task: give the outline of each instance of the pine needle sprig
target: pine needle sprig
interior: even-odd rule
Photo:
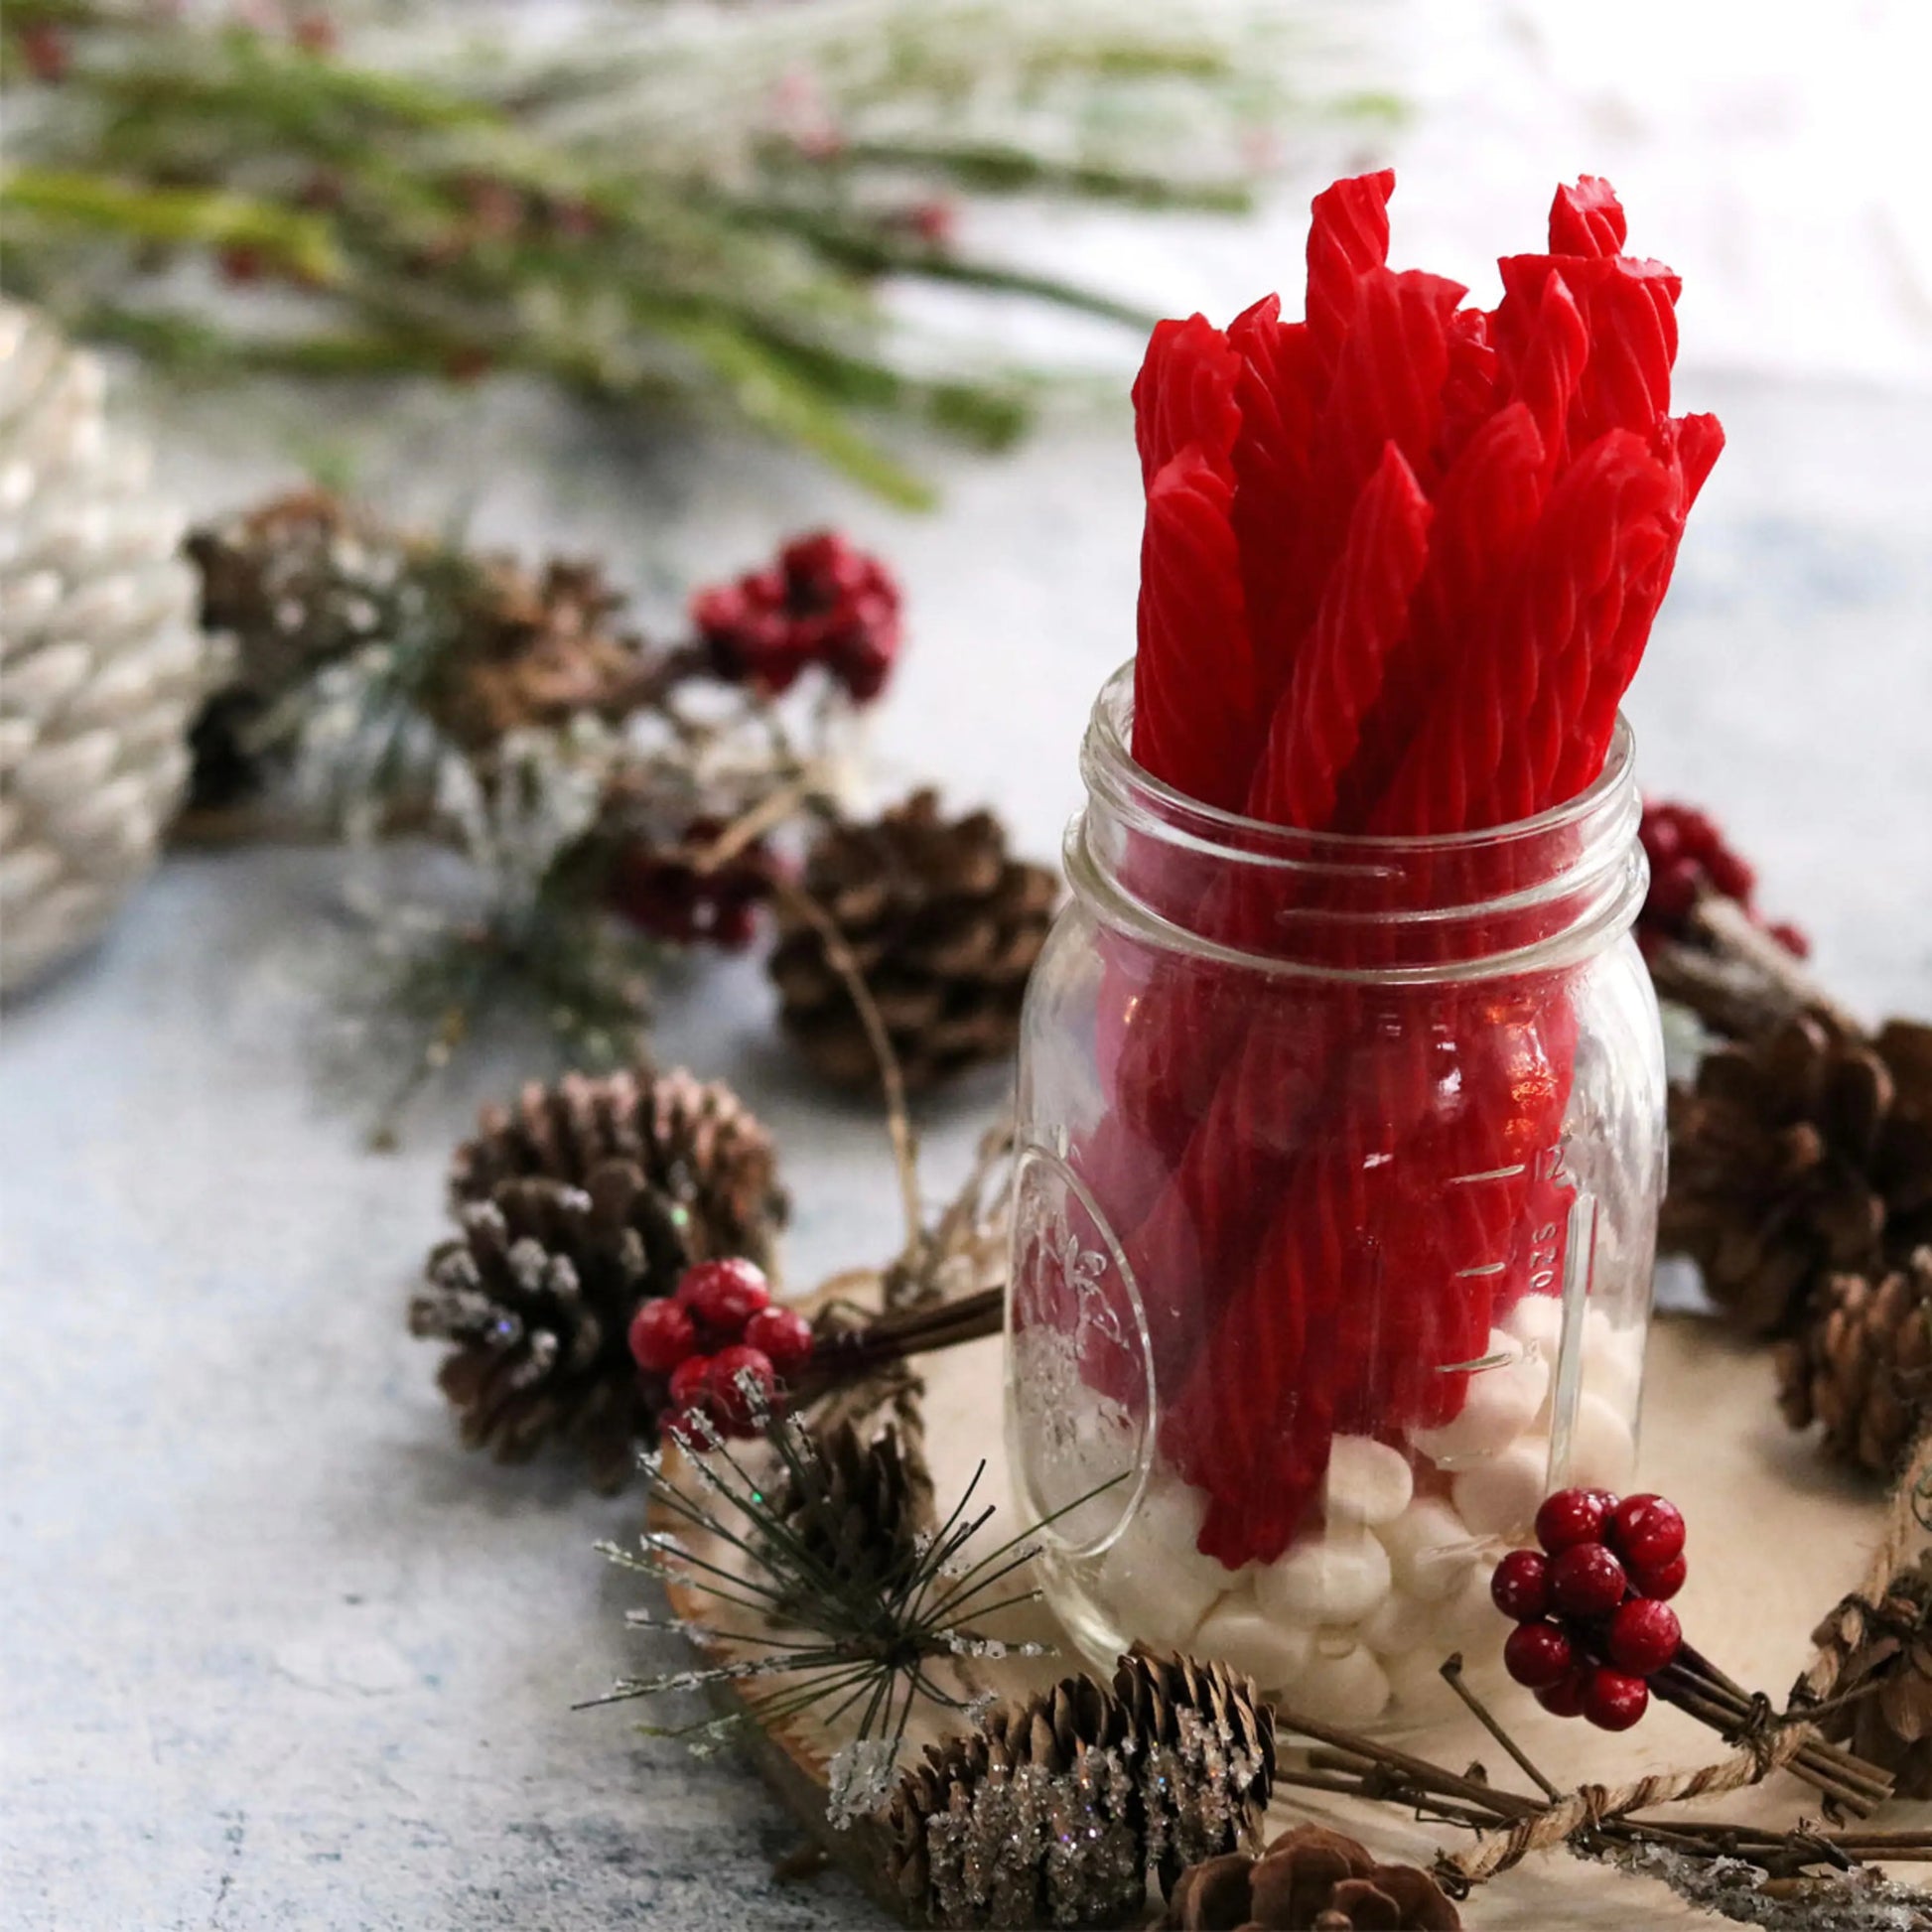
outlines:
[[[681,1584],[719,1607],[755,1620],[756,1628],[698,1626],[645,1614],[631,1619],[639,1628],[677,1627],[707,1646],[729,1645],[741,1655],[619,1682],[612,1691],[580,1708],[775,1680],[769,1690],[742,1691],[743,1713],[682,1725],[646,1727],[648,1733],[710,1743],[747,1718],[766,1726],[813,1713],[827,1727],[859,1712],[835,1763],[828,1816],[846,1825],[878,1803],[898,1764],[911,1717],[921,1702],[963,1713],[977,1700],[942,1674],[957,1660],[1048,1655],[1046,1646],[989,1635],[990,1619],[1038,1598],[1037,1588],[1010,1588],[1010,1583],[1035,1557],[1050,1518],[977,1556],[968,1550],[997,1512],[975,1501],[987,1465],[982,1462],[935,1531],[910,1543],[897,1560],[855,1576],[799,1535],[777,1503],[783,1494],[827,1498],[832,1478],[810,1432],[794,1417],[771,1414],[754,1377],[739,1383],[774,1468],[758,1469],[699,1415],[680,1425],[689,1435],[682,1478],[670,1474],[660,1452],[640,1458],[654,1504],[683,1528],[644,1531],[637,1551],[609,1543],[598,1546],[608,1560],[659,1582]],[[735,1552],[742,1563],[719,1562],[694,1544]]]
[[[1010,441],[1031,414],[1036,380],[978,351],[966,327],[944,345],[921,339],[887,292],[891,284],[948,283],[995,302],[1079,310],[1143,326],[1128,303],[955,236],[961,203],[1011,197],[1222,211],[1248,204],[1258,132],[1353,108],[1323,73],[1315,112],[1284,100],[1268,7],[1173,8],[1138,22],[1095,0],[825,0],[811,7],[590,7],[560,48],[468,4],[413,8],[397,27],[378,9],[338,0],[322,34],[257,29],[199,10],[15,0],[1,44],[12,164],[0,186],[6,228],[0,274],[79,335],[122,343],[162,366],[210,377],[527,373],[638,417],[670,408],[725,418],[806,449],[894,501],[924,503],[930,490],[875,434],[874,418],[908,417],[990,447]]]

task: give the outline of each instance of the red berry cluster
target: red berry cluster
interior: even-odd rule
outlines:
[[[1650,885],[1637,926],[1639,940],[1647,949],[1661,939],[1679,937],[1699,897],[1708,891],[1736,901],[1752,919],[1796,957],[1808,957],[1811,943],[1801,929],[1787,922],[1770,924],[1762,918],[1754,902],[1756,879],[1753,869],[1725,840],[1711,816],[1695,808],[1661,801],[1645,801],[1639,836],[1650,867]]]
[[[767,1281],[757,1265],[737,1257],[700,1262],[686,1271],[673,1296],[646,1302],[633,1316],[628,1332],[629,1349],[641,1373],[663,1384],[671,1429],[682,1415],[702,1414],[723,1434],[740,1437],[756,1436],[759,1428],[743,1378],[750,1376],[770,1403],[782,1378],[800,1368],[811,1353],[813,1338],[809,1324],[796,1311],[772,1305]]]
[[[679,840],[669,846],[640,838],[621,851],[614,864],[610,886],[611,903],[620,914],[655,938],[681,945],[708,943],[727,951],[742,951],[757,937],[758,907],[769,896],[773,859],[762,843],[755,843],[715,870],[700,873],[692,857],[717,839],[725,827],[714,818],[693,820]]]
[[[1619,1499],[1605,1490],[1572,1488],[1547,1498],[1534,1523],[1541,1550],[1514,1550],[1498,1563],[1490,1587],[1495,1605],[1518,1624],[1503,1649],[1510,1676],[1533,1691],[1539,1704],[1559,1717],[1582,1716],[1606,1730],[1625,1730],[1642,1719],[1649,1703],[1648,1680],[1671,1664],[1683,1642],[1680,1621],[1666,1601],[1681,1589],[1686,1576],[1684,1518],[1674,1505],[1653,1493]]]
[[[797,539],[782,548],[775,563],[731,582],[701,590],[693,600],[692,615],[719,674],[735,681],[752,680],[774,692],[784,692],[808,667],[820,666],[862,704],[880,696],[897,655],[900,641],[899,591],[883,563],[827,530]]]

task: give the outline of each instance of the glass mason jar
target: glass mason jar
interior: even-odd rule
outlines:
[[[1102,689],[1082,751],[1088,803],[1065,842],[1072,896],[1034,974],[1025,1017],[1007,1356],[1008,1449],[1022,1511],[1042,1526],[1047,1596],[1083,1651],[1103,1665],[1136,1639],[1226,1660],[1310,1714],[1364,1727],[1431,1717],[1447,1693],[1437,1669],[1451,1649],[1497,1660],[1506,1626],[1488,1602],[1489,1573],[1554,1487],[1623,1487],[1631,1477],[1665,1148],[1663,1047],[1654,994],[1629,930],[1645,894],[1631,739],[1620,721],[1602,776],[1583,795],[1532,820],[1476,834],[1411,839],[1303,834],[1202,807],[1160,783],[1131,759],[1131,666]]]

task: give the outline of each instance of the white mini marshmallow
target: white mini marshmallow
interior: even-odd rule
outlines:
[[[1603,1311],[1591,1310],[1587,1315],[1584,1349],[1583,1384],[1586,1391],[1598,1396],[1620,1415],[1635,1412],[1644,1368],[1643,1336],[1637,1327],[1617,1327]]]
[[[1319,1721],[1350,1728],[1359,1727],[1379,1718],[1390,1701],[1389,1679],[1370,1650],[1339,1635],[1323,1632],[1316,1644],[1316,1653],[1295,1691],[1295,1707]]]
[[[1497,1365],[1470,1373],[1463,1409],[1442,1428],[1414,1431],[1413,1445],[1449,1470],[1500,1453],[1530,1426],[1542,1405],[1550,1377],[1549,1363],[1502,1329],[1493,1329],[1484,1356],[1504,1356]]]
[[[1436,1497],[1416,1497],[1400,1517],[1377,1532],[1389,1555],[1395,1586],[1426,1602],[1437,1602],[1453,1589],[1477,1555],[1469,1526],[1447,1500]]]
[[[1581,1397],[1572,1430],[1569,1479],[1573,1485],[1622,1489],[1630,1480],[1635,1468],[1635,1441],[1621,1411],[1596,1393],[1587,1390]]]
[[[1170,1476],[1151,1479],[1137,1511],[1102,1558],[1095,1582],[1095,1591],[1114,1618],[1130,1635],[1158,1644],[1177,1644],[1191,1636],[1204,1615],[1240,1579],[1194,1547],[1203,1511],[1199,1492]]]
[[[1311,1627],[1279,1620],[1262,1612],[1251,1589],[1241,1588],[1229,1592],[1192,1635],[1189,1648],[1196,1655],[1221,1661],[1253,1677],[1261,1691],[1280,1692],[1299,1683],[1310,1662],[1315,1635]]]
[[[1358,1528],[1339,1526],[1320,1535],[1309,1537],[1292,1547],[1280,1560],[1257,1571],[1255,1585],[1261,1607],[1269,1614],[1292,1622],[1353,1624],[1371,1615],[1391,1587],[1391,1565],[1387,1551],[1374,1535]]]
[[[1370,1437],[1342,1435],[1332,1439],[1323,1503],[1328,1523],[1380,1525],[1401,1515],[1413,1495],[1413,1476],[1407,1460],[1398,1450]]]
[[[1512,1534],[1527,1528],[1548,1490],[1548,1443],[1538,1436],[1519,1443],[1497,1456],[1471,1466],[1455,1476],[1450,1488],[1455,1508],[1470,1532],[1478,1536]]]
[[[1555,1295],[1531,1293],[1522,1297],[1511,1310],[1502,1324],[1504,1331],[1525,1347],[1534,1349],[1546,1364],[1554,1366],[1560,1350],[1564,1320],[1563,1299]]]
[[[1373,1616],[1360,1626],[1361,1641],[1386,1663],[1390,1658],[1403,1656],[1431,1642],[1440,1607],[1400,1589],[1390,1591]]]
[[[1468,1571],[1454,1591],[1439,1607],[1438,1620],[1432,1634],[1439,1663],[1452,1651],[1466,1651],[1473,1657],[1490,1654],[1497,1648],[1495,1640],[1502,1625],[1489,1590],[1495,1564],[1485,1558]]]

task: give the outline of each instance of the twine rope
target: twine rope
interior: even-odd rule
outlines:
[[[1447,1861],[1447,1868],[1470,1886],[1511,1867],[1533,1852],[1558,1846],[1598,1829],[1604,1822],[1667,1803],[1725,1793],[1758,1783],[1789,1764],[1818,1734],[1814,1725],[1800,1722],[1779,1723],[1768,1699],[1759,1692],[1736,1734],[1737,1748],[1721,1760],[1701,1766],[1650,1774],[1616,1787],[1587,1784]],[[1872,1552],[1859,1589],[1838,1606],[1852,1618],[1848,1629],[1836,1614],[1827,1621],[1813,1657],[1794,1690],[1794,1703],[1821,1702],[1834,1694],[1870,1607],[1882,1599],[1921,1529],[1915,1506],[1919,1490],[1932,1480],[1932,1429],[1922,1434],[1892,1491],[1885,1529]]]

